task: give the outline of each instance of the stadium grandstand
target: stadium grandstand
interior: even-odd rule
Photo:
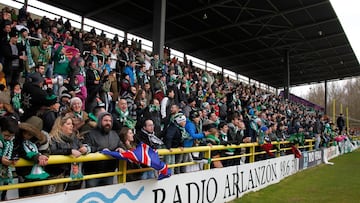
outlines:
[[[311,108],[312,110],[316,110],[324,112],[324,107],[318,105],[311,102],[307,100],[290,93],[288,99],[293,102],[297,103],[302,104],[307,107]],[[280,94],[280,96],[284,97],[284,91],[281,91]]]
[[[260,189],[298,171],[320,163],[341,154],[354,150],[358,144],[345,117],[338,116],[336,121],[327,115],[323,108],[288,93],[291,86],[356,76],[360,74],[358,61],[329,1],[314,0],[304,1],[165,1],[72,1],[42,0],[38,2],[54,6],[53,10],[46,11],[28,1],[10,1],[9,5],[1,5],[0,96],[1,200],[22,201],[96,202],[95,197],[105,202],[125,202],[142,201],[165,202],[184,201],[223,202],[235,199],[247,192]],[[312,162],[305,157],[316,157]],[[285,90],[277,95],[279,89]]]

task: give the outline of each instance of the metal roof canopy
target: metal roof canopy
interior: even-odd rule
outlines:
[[[326,80],[341,79],[360,75],[360,69],[358,61],[353,51],[329,0],[187,0],[166,0],[166,10],[165,45],[172,48],[269,85],[278,89],[285,85],[284,53],[289,49],[290,57],[290,86],[321,82]],[[39,0],[46,3],[114,27],[150,40],[152,38],[153,1],[135,0],[94,0],[90,1],[80,0]]]

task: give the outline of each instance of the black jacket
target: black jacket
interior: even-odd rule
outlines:
[[[160,142],[163,142],[154,134],[152,134],[147,132],[143,129],[141,129],[135,136],[137,142],[142,142],[150,146],[151,148],[156,149],[160,148],[162,145]],[[157,141],[154,141],[154,137],[155,139],[157,138],[158,139]],[[152,135],[153,139],[150,139],[150,135],[151,137]]]
[[[161,116],[160,111],[150,111],[149,107],[146,107],[143,112],[143,114],[141,119],[142,123],[148,119],[151,119],[153,121],[154,125],[154,130],[156,135],[159,136],[161,133]]]
[[[82,144],[79,140],[74,134],[70,137],[63,135],[61,137],[61,142],[51,139],[50,144],[50,154],[53,155],[71,155],[72,153],[72,149],[78,149],[80,148]],[[63,174],[68,175],[70,174],[70,164],[58,164],[54,165],[50,165],[46,166],[45,171],[47,172],[53,177],[57,176],[63,173]]]
[[[165,136],[164,139],[164,143],[167,149],[181,147],[183,147],[183,144],[181,132],[179,128],[172,122],[171,122],[169,126],[166,130]]]
[[[23,67],[23,60],[18,58],[21,55],[22,51],[18,44],[16,45],[18,49],[18,55],[14,55],[12,54],[12,50],[9,42],[7,43],[2,44],[1,49],[1,54],[4,58],[3,71],[5,74],[6,75],[10,74],[10,72],[12,68],[16,68],[21,71],[22,71]],[[12,61],[16,59],[19,59],[19,67],[12,67]]]
[[[48,105],[48,103],[46,99],[47,93],[46,91],[42,90],[40,86],[35,84],[29,83],[24,83],[22,94],[23,101],[22,101],[24,112],[23,117],[20,119],[24,121],[32,116],[36,115],[39,110],[43,107],[49,106]]]

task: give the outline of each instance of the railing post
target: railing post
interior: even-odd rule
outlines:
[[[279,150],[277,153],[276,157],[280,157],[281,155],[281,143],[278,141],[276,145],[277,145],[277,149]]]
[[[313,139],[309,140],[309,151],[313,150],[313,140],[311,140]]]
[[[124,160],[119,160],[119,169],[118,167],[119,173],[121,170],[122,174],[120,175],[118,175],[118,183],[126,183],[127,166],[127,162]]]
[[[251,144],[253,145],[250,147],[250,155],[251,153],[249,160],[250,164],[251,163],[255,162],[255,144]]]
[[[204,156],[208,161],[208,163],[204,164],[204,170],[206,170],[210,169],[211,164],[210,159],[211,161],[211,148],[209,147],[208,146],[209,150],[205,152]]]

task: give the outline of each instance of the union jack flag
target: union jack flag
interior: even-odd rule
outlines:
[[[148,166],[155,169],[159,171],[159,175],[158,180],[171,176],[171,169],[168,168],[168,165],[161,161],[158,154],[156,150],[153,149],[148,145],[147,144],[140,142],[135,149],[131,150],[125,150],[127,151],[121,153],[116,151],[112,151],[102,150],[101,153],[112,156],[113,157],[117,159],[130,161],[131,162]]]

